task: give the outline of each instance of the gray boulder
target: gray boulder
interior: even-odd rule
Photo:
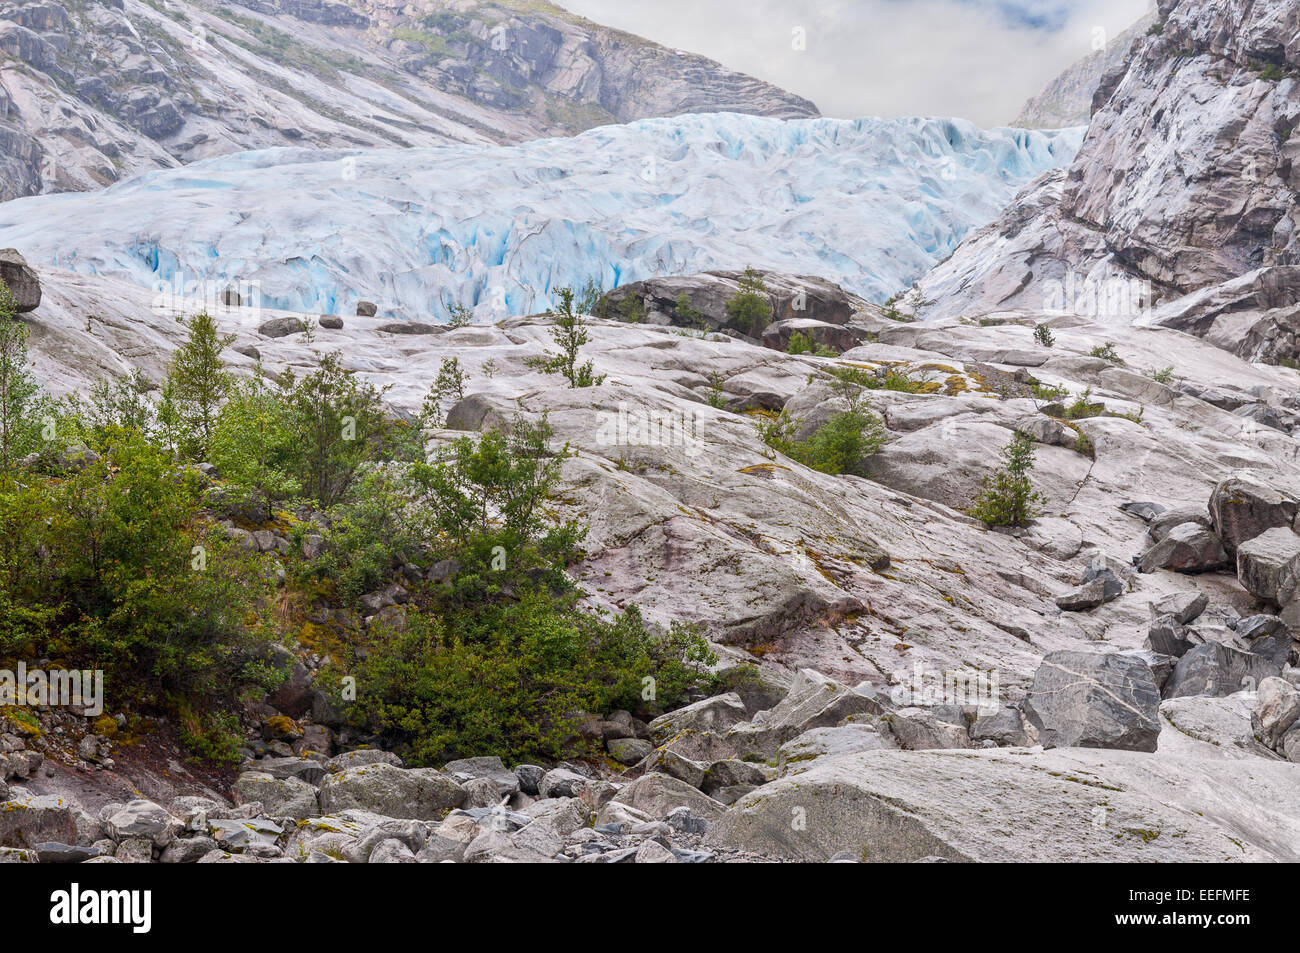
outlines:
[[[781,776],[805,770],[819,758],[865,751],[897,748],[897,742],[892,733],[881,731],[874,723],[850,723],[839,726],[810,729],[780,746],[777,765]]]
[[[1280,617],[1264,614],[1258,614],[1238,621],[1236,631],[1237,637],[1248,644],[1250,651],[1254,654],[1261,655],[1280,667],[1287,666],[1291,655],[1293,642],[1290,629]]]
[[[1171,698],[1192,695],[1222,696],[1245,690],[1254,690],[1265,678],[1281,675],[1281,667],[1262,656],[1242,651],[1216,641],[1210,641],[1194,647],[1180,658],[1164,690],[1164,697]]]
[[[268,321],[259,326],[258,333],[265,337],[278,338],[302,332],[307,330],[307,325],[302,319],[295,317],[280,317]]]
[[[656,746],[666,744],[682,733],[706,731],[722,734],[734,726],[747,720],[748,712],[739,694],[732,692],[711,697],[660,716],[652,720],[648,726],[651,739]]]
[[[158,804],[144,799],[137,799],[128,803],[115,813],[105,819],[107,830],[110,837],[119,842],[133,838],[147,838],[159,847],[165,847],[173,840],[182,823]]]
[[[1057,651],[1044,656],[1023,705],[1027,720],[1037,729],[1043,747],[1081,747],[1114,748],[1148,752],[1156,750],[1159,727],[1158,714],[1160,698],[1150,667],[1139,658],[1115,653],[1092,653],[1077,651]]]
[[[335,773],[366,765],[383,763],[397,767],[401,767],[403,762],[399,756],[393,753],[377,749],[366,748],[354,750],[342,753],[330,759],[327,765],[329,771]]]
[[[324,812],[333,813],[349,809],[358,809],[393,818],[428,820],[440,819],[446,812],[461,805],[465,798],[465,790],[448,776],[434,769],[400,769],[384,762],[349,769],[325,778],[320,791],[320,804]]]
[[[1240,545],[1237,552],[1237,574],[1242,585],[1254,595],[1281,605],[1286,605],[1295,600],[1300,589],[1300,535],[1287,528],[1278,527],[1269,529]]]
[[[1171,594],[1153,604],[1152,612],[1155,617],[1172,616],[1178,624],[1185,625],[1193,621],[1203,613],[1208,605],[1208,597],[1204,592],[1195,591]]]
[[[316,789],[310,784],[295,777],[277,778],[268,773],[254,771],[241,774],[233,788],[238,803],[244,804],[260,802],[266,814],[272,817],[302,819],[320,814]]]
[[[1177,658],[1183,655],[1193,647],[1193,631],[1178,622],[1175,616],[1170,615],[1157,618],[1150,626],[1144,644],[1150,651]]]
[[[495,786],[498,797],[502,798],[511,796],[521,788],[518,776],[506,767],[499,757],[489,756],[447,762],[442,771],[460,784],[472,780],[485,779],[491,781]]]
[[[621,764],[632,766],[645,758],[655,749],[649,741],[635,738],[612,738],[606,741],[606,748],[611,757]]]
[[[726,807],[685,782],[665,775],[650,773],[632,782],[616,796],[606,810],[615,805],[625,805],[655,820],[665,820],[674,809],[685,806],[690,809],[693,815],[713,821],[726,811]]]
[[[837,726],[854,715],[879,715],[885,712],[884,706],[878,701],[810,669],[802,669],[797,674],[786,697],[774,708],[758,713],[752,721],[735,726],[726,736],[726,741],[734,745],[738,754],[751,754],[767,759],[775,758],[781,745],[813,728]]]
[[[1163,569],[1185,573],[1198,573],[1210,571],[1220,568],[1227,562],[1227,554],[1220,539],[1215,533],[1198,523],[1188,522],[1176,526],[1162,539],[1144,553],[1139,562],[1140,572],[1148,573]]]
[[[929,857],[978,862],[1051,861],[1213,861],[1297,858],[1300,814],[1291,809],[1295,780],[1292,766],[1260,759],[1207,758],[1078,748],[1031,752],[998,748],[968,751],[875,751],[822,759],[802,773],[771,782],[732,805],[704,837],[704,847],[747,851],[786,861],[823,862],[843,851],[870,862],[910,862]],[[1260,804],[1269,804],[1267,823],[1261,820]]]
[[[971,747],[970,738],[966,727],[941,720],[930,709],[911,707],[888,713],[880,717],[881,728],[887,728],[897,740],[899,747],[908,750],[920,750],[966,748]]]
[[[1072,589],[1056,597],[1054,601],[1061,610],[1072,612],[1087,611],[1097,608],[1118,597],[1119,593],[1112,593],[1113,589],[1108,588],[1107,579],[1097,578]]]
[[[1300,716],[1300,695],[1294,686],[1279,677],[1267,677],[1259,683],[1255,708],[1251,717],[1252,728],[1262,743],[1271,748],[1278,748],[1283,738]]]
[[[55,796],[26,796],[0,803],[0,847],[32,849],[45,842],[75,843],[77,839],[77,828],[75,811],[66,799]]]
[[[1228,553],[1236,553],[1242,544],[1254,539],[1270,529],[1291,526],[1296,519],[1298,506],[1295,499],[1252,479],[1241,477],[1231,477],[1220,482],[1212,493],[1209,508],[1212,525]]]
[[[1008,706],[989,714],[979,716],[970,728],[970,739],[975,742],[991,741],[998,746],[1027,746],[1030,741],[1023,714],[1019,709]]]
[[[13,296],[17,314],[27,313],[35,310],[40,304],[42,295],[40,283],[35,271],[29,266],[23,256],[14,249],[0,250],[0,281],[7,285]]]

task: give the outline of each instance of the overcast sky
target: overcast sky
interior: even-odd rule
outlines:
[[[964,117],[986,126],[1010,123],[1026,100],[1071,63],[1136,21],[1151,4],[1151,0],[557,0],[562,6],[598,22],[629,31],[674,48],[700,53],[813,100],[825,115],[835,117],[935,115]],[[797,30],[802,30],[806,49],[795,50]]]

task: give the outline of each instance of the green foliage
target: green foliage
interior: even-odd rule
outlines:
[[[446,306],[449,314],[447,326],[452,329],[457,329],[472,326],[474,322],[474,314],[472,309],[458,303],[451,303]]]
[[[645,320],[646,314],[643,300],[637,294],[628,294],[615,308],[617,318],[628,323],[638,324]]]
[[[747,268],[739,281],[738,293],[728,300],[726,307],[729,322],[741,332],[751,336],[758,336],[767,325],[772,318],[772,307],[767,294],[762,274],[752,268]]]
[[[589,279],[584,287],[576,309],[578,313],[603,318],[605,318],[603,300],[605,293],[604,289],[596,279]]]
[[[570,388],[580,388],[600,385],[605,379],[603,375],[596,375],[590,360],[581,365],[578,364],[579,349],[590,341],[587,323],[574,308],[574,291],[570,288],[562,288],[558,290],[561,305],[547,314],[553,319],[552,336],[562,353],[548,361],[543,368],[547,373],[561,373],[569,383]]]
[[[1090,356],[1103,359],[1113,363],[1120,364],[1124,363],[1116,351],[1113,342],[1106,342],[1105,344],[1094,347],[1090,352]]]
[[[1171,365],[1162,369],[1153,370],[1148,373],[1152,380],[1158,383],[1167,385],[1172,383],[1174,379],[1174,366]]]
[[[830,373],[834,378],[842,383],[870,389],[879,389],[881,385],[880,379],[870,369],[849,365],[841,365],[831,369]]]
[[[534,425],[517,418],[510,426],[487,431],[478,440],[466,436],[455,441],[432,463],[413,466],[410,475],[414,493],[429,521],[422,528],[426,536],[438,539],[452,555],[473,569],[491,568],[502,554],[516,570],[523,566],[561,568],[573,555],[580,534],[571,522],[548,528],[543,506],[556,487],[562,462],[568,455],[567,446],[553,453],[548,445],[554,433],[545,418]]]
[[[437,764],[454,757],[494,754],[510,762],[572,757],[580,712],[621,708],[648,716],[686,700],[687,689],[708,687],[710,680],[700,667],[716,662],[701,635],[678,625],[665,637],[651,632],[635,609],[610,622],[576,610],[572,601],[522,586],[514,600],[479,603],[437,612],[411,612],[404,632],[379,629],[358,669],[358,716],[404,749],[413,764]],[[655,706],[648,707],[641,694],[648,683],[654,686]]]
[[[175,353],[169,366],[165,396],[168,423],[176,432],[178,450],[183,458],[197,462],[207,460],[220,407],[230,390],[232,379],[220,356],[222,350],[234,341],[234,337],[220,335],[214,320],[204,311],[187,320],[188,339]]]
[[[800,332],[793,332],[787,344],[786,351],[791,354],[811,354],[821,357],[837,357],[837,351],[814,341],[811,336]]]
[[[302,579],[329,580],[340,603],[357,609],[361,595],[383,587],[396,568],[406,562],[406,555],[415,550],[419,540],[410,519],[408,501],[401,479],[385,469],[377,468],[366,473],[359,481],[347,501],[331,508],[328,528],[323,531],[324,551],[316,561],[303,564],[299,571]]]
[[[708,329],[710,325],[708,320],[704,314],[693,307],[687,294],[682,291],[675,300],[674,308],[678,317],[686,326],[702,330]]]
[[[210,458],[225,482],[223,493],[229,499],[236,497],[271,501],[298,497],[302,490],[301,478],[290,473],[293,457],[301,451],[287,407],[276,390],[266,382],[259,364],[251,378],[235,383],[219,415],[213,437]]]
[[[41,448],[41,415],[45,410],[40,389],[28,367],[27,341],[29,334],[27,326],[18,320],[12,291],[0,280],[0,472],[7,473],[17,468],[19,460]]]
[[[422,425],[442,426],[451,407],[465,398],[469,377],[462,369],[457,357],[443,359],[440,364],[439,372],[430,393],[426,398],[421,417]]]
[[[383,457],[395,441],[394,426],[385,417],[382,392],[343,368],[338,353],[322,356],[316,371],[299,378],[290,371],[282,378],[280,386],[286,430],[294,436],[294,450],[283,458],[283,471],[300,485],[305,496],[323,506],[329,506],[344,499],[363,463]]]
[[[197,480],[186,471],[178,472],[170,454],[131,430],[112,433],[112,450],[98,461],[60,479],[47,479],[37,492],[14,481],[0,485],[0,519],[5,540],[0,605],[31,607],[37,611],[19,613],[16,622],[39,656],[61,648],[83,666],[112,671],[118,696],[175,693],[202,700],[226,696],[239,682],[247,649],[258,640],[249,620],[267,584],[220,532],[201,521]]]
[[[1091,390],[1090,386],[1083,390],[1078,396],[1064,411],[1064,418],[1070,420],[1079,420],[1099,416],[1105,409],[1104,404],[1096,404],[1091,401]]]
[[[724,409],[726,402],[725,394],[723,388],[724,378],[718,371],[711,371],[709,377],[709,391],[706,399],[709,405],[715,409]]]
[[[1039,512],[1037,507],[1044,499],[1034,488],[1028,475],[1034,466],[1034,448],[1032,438],[1017,431],[1001,453],[1002,465],[984,481],[983,488],[970,510],[971,515],[991,526],[1024,527]]]
[[[1054,402],[1069,396],[1069,392],[1067,388],[1057,385],[1045,385],[1041,382],[1035,381],[1030,384],[1030,391],[1033,397],[1037,400],[1048,402]]]
[[[1054,347],[1055,341],[1055,337],[1053,331],[1045,324],[1037,324],[1034,329],[1034,336],[1036,341],[1041,345],[1048,348]]]
[[[861,475],[862,460],[878,451],[883,444],[885,435],[883,421],[870,409],[857,387],[841,387],[841,392],[849,404],[849,409],[835,415],[802,440],[796,436],[801,422],[784,413],[779,417],[762,425],[760,432],[765,443],[786,456],[812,469],[833,475],[848,473]]]

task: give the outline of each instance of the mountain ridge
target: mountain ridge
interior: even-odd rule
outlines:
[[[152,168],[166,168],[234,151],[292,145],[320,147],[426,147],[450,142],[507,143],[576,132],[606,123],[700,111],[735,111],[790,117],[818,115],[813,103],[708,60],[600,26],[547,3],[506,0],[348,0],[250,0],[236,5],[200,0],[87,0],[81,3],[41,2],[0,6],[0,144],[0,200],[43,192],[92,189]]]

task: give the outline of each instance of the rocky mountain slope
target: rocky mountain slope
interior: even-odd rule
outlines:
[[[1107,41],[1102,49],[1096,50],[1074,63],[1048,84],[1040,93],[1028,100],[1011,125],[1023,128],[1055,129],[1078,125],[1087,125],[1090,120],[1097,91],[1107,76],[1125,67],[1134,42],[1146,34],[1157,21],[1154,8],[1131,26]]]
[[[398,411],[413,410],[446,356],[461,360],[471,396],[451,411],[448,427],[477,431],[513,413],[548,419],[577,454],[565,464],[562,500],[590,521],[585,560],[574,569],[592,607],[642,606],[649,619],[700,621],[727,666],[758,666],[757,693],[715,697],[648,726],[597,727],[628,772],[457,762],[438,772],[325,761],[339,749],[325,709],[297,718],[293,735],[258,743],[232,793],[240,808],[208,788],[204,802],[124,803],[105,786],[78,795],[37,771],[9,792],[64,837],[108,858],[220,862],[265,860],[681,862],[766,859],[973,860],[1292,860],[1300,818],[1283,796],[1297,778],[1288,728],[1300,710],[1289,660],[1296,608],[1277,588],[1277,563],[1254,543],[1271,524],[1281,545],[1293,538],[1300,456],[1295,436],[1300,371],[1248,363],[1184,332],[1056,318],[1054,347],[1035,341],[1035,319],[903,323],[814,281],[768,275],[778,317],[802,289],[817,317],[782,319],[851,332],[862,342],[836,356],[798,355],[711,330],[595,320],[585,354],[607,378],[599,387],[560,390],[536,366],[550,344],[549,319],[534,316],[452,331],[430,325],[414,336],[380,317],[352,317],[304,335],[291,314],[228,306],[216,313],[235,341],[224,357],[242,373],[312,367],[328,351],[388,391]],[[203,302],[159,301],[133,284],[42,268],[43,300],[28,316],[39,375],[56,390],[84,389],[91,379],[139,368],[153,379],[183,335],[174,318]],[[816,423],[840,406],[830,372],[845,368],[912,381],[912,387],[868,391],[886,427],[885,447],[865,461],[872,479],[821,474],[775,452],[760,438],[758,408]],[[1026,531],[996,532],[963,513],[1014,430],[1034,435],[1043,513]],[[719,328],[728,324],[708,275],[644,297],[683,292]],[[35,835],[19,824],[5,842],[36,855]],[[1091,356],[1109,342],[1114,358]],[[788,822],[803,807],[807,826]]]
[[[551,3],[479,0],[248,0],[236,4],[200,0],[41,0],[0,5],[0,199],[56,191],[93,189],[138,173],[244,150],[281,146],[340,147],[424,147],[451,142],[518,142],[548,135],[566,135],[601,124],[695,112],[726,111],[792,118],[818,115],[814,104],[701,57],[662,47],[574,16]]]
[[[1297,242],[1292,130],[1300,116],[1295,39],[1300,13],[1297,3],[1242,4],[1188,0],[1165,0],[1158,5],[1158,26],[1137,41],[1127,70],[1102,89],[1105,104],[1096,113],[1080,151],[1068,172],[1048,172],[1024,191],[994,223],[972,237],[922,282],[928,315],[975,314],[1016,307],[1089,315],[1111,321],[1156,323],[1208,335],[1254,360],[1296,360]]]
[[[356,152],[273,150],[210,160],[124,182],[101,193],[35,197],[0,206],[0,247],[19,247],[31,261],[127,278],[159,290],[256,285],[266,307],[347,313],[359,298],[376,302],[390,317],[424,320],[446,317],[451,303],[474,308],[484,320],[538,312],[552,305],[556,288],[594,281],[606,287],[660,275],[753,266],[824,276],[878,301],[895,294],[952,250],[969,230],[990,220],[1021,185],[1041,171],[1070,161],[1080,134],[978,129],[960,120],[781,120],[713,113],[606,127],[575,137],[493,148],[470,146]]]
[[[318,652],[305,643],[277,648],[269,660],[288,680],[245,712],[250,725],[237,778],[161,770],[175,750],[163,739],[145,764],[108,726],[63,710],[0,733],[0,861],[251,863],[913,861],[1295,861],[1300,859],[1300,665],[1300,370],[1295,365],[1289,148],[1300,3],[1163,0],[1159,31],[1140,39],[1070,170],[1045,171],[995,223],[973,234],[904,301],[877,306],[815,269],[761,273],[771,321],[759,329],[729,305],[754,278],[726,270],[628,280],[598,301],[578,360],[591,360],[595,386],[564,387],[546,365],[555,352],[555,316],[529,313],[466,327],[396,320],[363,302],[328,317],[234,296],[194,299],[106,276],[0,253],[0,269],[18,285],[38,379],[57,394],[138,372],[150,394],[186,333],[177,319],[207,307],[230,341],[221,356],[238,376],[311,371],[329,354],[383,391],[393,415],[409,419],[451,357],[467,377],[434,446],[514,418],[550,421],[555,448],[568,444],[552,517],[581,516],[589,530],[571,571],[590,610],[640,606],[651,623],[697,622],[735,688],[641,722],[626,711],[588,712],[579,731],[609,758],[552,764],[505,764],[490,752],[432,767],[408,767],[348,724]],[[881,440],[836,474],[783,453],[863,402],[879,419]],[[1035,514],[1019,528],[970,515],[1010,446],[1031,449]],[[272,576],[322,556],[310,537],[231,522],[223,530]],[[319,612],[319,623],[343,634],[406,619],[410,593],[397,581],[362,595],[357,612]],[[245,158],[209,164],[185,187],[216,204]],[[261,225],[281,249],[312,229],[311,210]],[[318,250],[304,241],[298,267],[311,272]],[[554,163],[528,181],[545,192]],[[71,197],[38,200],[52,216]],[[1011,133],[1010,155],[1035,140]]]

